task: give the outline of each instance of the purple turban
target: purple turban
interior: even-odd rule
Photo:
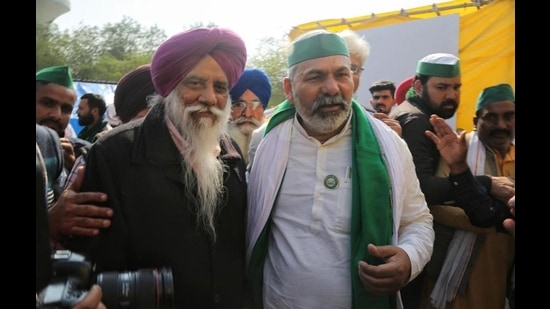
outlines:
[[[155,89],[151,77],[150,64],[145,64],[134,69],[125,74],[119,81],[115,90],[114,97],[114,104],[117,115],[123,123],[129,122],[131,120],[141,111],[147,107],[147,97],[155,93]]]
[[[235,86],[230,90],[230,94],[233,102],[234,101],[238,100],[247,89],[251,90],[260,100],[265,110],[271,96],[271,86],[270,81],[267,75],[263,70],[253,68],[251,69],[246,69],[243,73]]]
[[[222,69],[228,78],[229,88],[232,88],[243,72],[247,58],[245,43],[236,33],[228,28],[196,28],[182,32],[173,36],[161,44],[157,49],[152,58],[151,65],[151,76],[157,93],[165,98],[194,67],[202,58],[208,55],[215,59]]]

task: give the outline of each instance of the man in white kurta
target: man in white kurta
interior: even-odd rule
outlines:
[[[393,308],[401,306],[398,290],[405,284],[416,277],[428,261],[432,251],[434,237],[432,219],[417,180],[411,155],[405,142],[386,125],[365,112],[357,102],[352,101],[353,85],[350,68],[349,53],[344,42],[332,33],[322,32],[297,39],[289,60],[290,73],[283,83],[289,99],[278,107],[267,126],[265,135],[259,145],[249,177],[248,191],[247,260],[255,308],[366,308]],[[370,156],[366,164],[363,156]],[[307,46],[307,52],[299,48]]]

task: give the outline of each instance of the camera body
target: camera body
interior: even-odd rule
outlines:
[[[58,250],[52,256],[53,278],[40,294],[38,308],[49,309],[60,309],[71,308],[85,297],[93,283],[97,283],[102,289],[103,294],[102,303],[110,309],[124,308],[129,309],[175,309],[172,269],[164,267],[160,269],[153,268],[149,269],[141,269],[131,272],[117,272],[113,271],[94,274],[92,265],[84,256],[68,250]]]
[[[85,296],[91,285],[93,272],[91,263],[86,260],[84,256],[67,250],[58,250],[52,256],[52,267],[54,275],[50,283],[40,294],[40,308],[51,309],[71,308]]]

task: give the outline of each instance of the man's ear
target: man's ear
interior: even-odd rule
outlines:
[[[95,116],[93,117],[99,118],[99,108],[97,107],[95,107],[91,109],[91,113]]]
[[[413,85],[415,92],[418,96],[421,96],[422,92],[422,84],[420,80],[418,79],[416,79],[413,83]]]
[[[287,77],[286,76],[283,80],[283,87],[285,94],[286,99],[291,103],[295,103],[293,101],[293,92],[292,85],[289,78]]]

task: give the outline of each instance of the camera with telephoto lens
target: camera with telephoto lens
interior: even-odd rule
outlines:
[[[81,255],[68,250],[58,250],[52,256],[53,277],[49,284],[40,292],[39,308],[50,309],[58,309],[71,308],[83,299],[94,282],[100,286],[103,292],[102,303],[109,309],[125,308],[130,309],[170,309],[175,308],[174,299],[173,278],[171,268],[161,268],[141,269],[131,272],[103,272],[94,276],[92,269],[92,264]]]

